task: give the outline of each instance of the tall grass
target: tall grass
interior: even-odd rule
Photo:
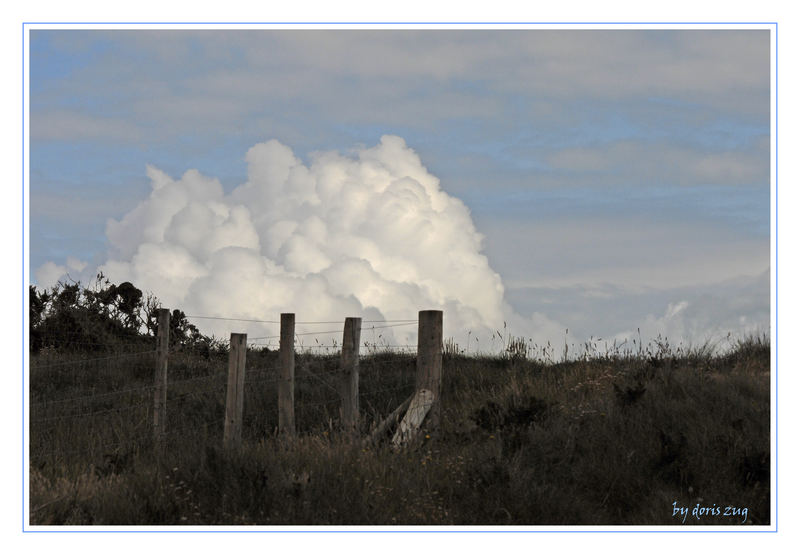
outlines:
[[[123,524],[486,525],[681,525],[672,507],[747,507],[746,524],[770,523],[770,345],[764,336],[738,342],[724,354],[713,354],[709,348],[677,349],[663,342],[633,351],[588,352],[584,357],[560,362],[532,359],[529,346],[507,337],[512,349],[499,356],[467,356],[451,344],[443,358],[442,429],[423,431],[418,441],[397,451],[385,443],[365,444],[340,433],[335,386],[337,357],[302,354],[297,361],[298,438],[290,440],[276,436],[275,352],[248,351],[243,450],[230,456],[220,452],[227,355],[185,353],[171,358],[167,423],[173,431],[162,454],[154,450],[149,437],[151,360],[125,360],[46,367],[42,361],[66,360],[69,354],[47,353],[33,358],[31,376],[30,495],[31,524]],[[414,355],[374,352],[361,360],[360,398],[363,435],[414,391]],[[719,515],[686,518],[685,524],[742,524],[742,518]],[[84,395],[88,389],[94,397],[87,401],[51,403]],[[108,409],[96,416],[61,418],[62,413],[78,415]]]

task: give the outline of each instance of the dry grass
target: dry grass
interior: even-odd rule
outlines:
[[[170,426],[180,432],[172,435],[165,453],[157,457],[148,439],[148,406],[91,418],[94,428],[80,418],[36,424],[31,429],[30,503],[32,524],[330,524],[334,525],[421,524],[443,525],[681,524],[672,514],[674,501],[680,506],[732,505],[748,508],[747,524],[770,523],[770,350],[767,340],[755,338],[740,343],[726,355],[714,356],[702,349],[683,352],[657,346],[639,353],[594,353],[575,361],[558,363],[529,360],[523,342],[502,357],[466,357],[451,345],[444,359],[442,429],[425,432],[415,444],[398,451],[384,444],[366,447],[339,434],[335,393],[309,374],[297,383],[299,437],[291,442],[273,434],[277,413],[274,384],[268,378],[249,387],[245,403],[245,442],[241,452],[229,457],[220,452],[224,389],[199,391],[198,383],[210,385],[225,372],[225,357],[185,357],[171,362],[170,373],[175,380],[210,376],[176,385],[168,406]],[[68,366],[31,372],[31,402],[71,397],[93,386],[97,394],[113,389],[147,387],[150,363],[107,366],[84,365],[79,376]],[[362,359],[361,393],[363,432],[405,399],[414,386],[414,356],[384,353]],[[334,375],[335,357],[298,357],[298,364],[321,379]],[[739,524],[741,519],[719,515],[687,520],[686,524]],[[273,353],[248,354],[248,368],[271,367]],[[149,398],[110,395],[108,408]]]

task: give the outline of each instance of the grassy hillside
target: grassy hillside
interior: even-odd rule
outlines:
[[[555,363],[534,362],[522,356],[488,357],[444,356],[442,428],[425,431],[416,443],[396,451],[384,442],[366,445],[339,434],[335,386],[337,357],[302,355],[297,356],[297,416],[299,437],[291,441],[277,437],[276,352],[248,351],[243,450],[232,457],[220,452],[225,397],[226,353],[185,351],[171,355],[167,446],[161,454],[151,444],[153,354],[79,354],[43,349],[32,356],[30,383],[30,503],[32,524],[221,524],[384,525],[391,524],[474,525],[679,525],[684,521],[675,508],[689,508],[685,524],[770,524],[770,349],[767,340],[751,338],[724,356],[659,349],[639,354],[592,355],[578,361]],[[413,392],[415,356],[375,352],[361,360],[362,436]],[[691,512],[698,504],[711,510],[697,518]],[[733,517],[724,515],[727,505],[740,509]]]

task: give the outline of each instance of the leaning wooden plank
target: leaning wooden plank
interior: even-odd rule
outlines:
[[[433,405],[434,399],[434,394],[431,390],[425,389],[419,389],[416,393],[410,405],[393,438],[392,443],[395,446],[399,446],[413,438],[419,430],[421,424]]]
[[[411,403],[415,395],[411,395],[388,416],[381,422],[365,441],[365,443],[376,443],[388,430],[388,429],[396,424],[400,418],[401,414],[405,412]]]

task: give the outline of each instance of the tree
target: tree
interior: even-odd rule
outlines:
[[[31,349],[34,353],[45,346],[86,351],[104,350],[139,341],[143,342],[156,336],[157,330],[156,314],[161,302],[150,293],[145,300],[142,291],[128,281],[117,285],[112,283],[100,272],[91,287],[82,287],[79,282],[66,283],[60,282],[48,291],[38,291],[35,286],[30,286],[30,306],[29,310]],[[175,309],[172,314],[170,332],[172,345],[210,344],[210,340],[201,334],[197,328],[189,322],[181,310]]]

